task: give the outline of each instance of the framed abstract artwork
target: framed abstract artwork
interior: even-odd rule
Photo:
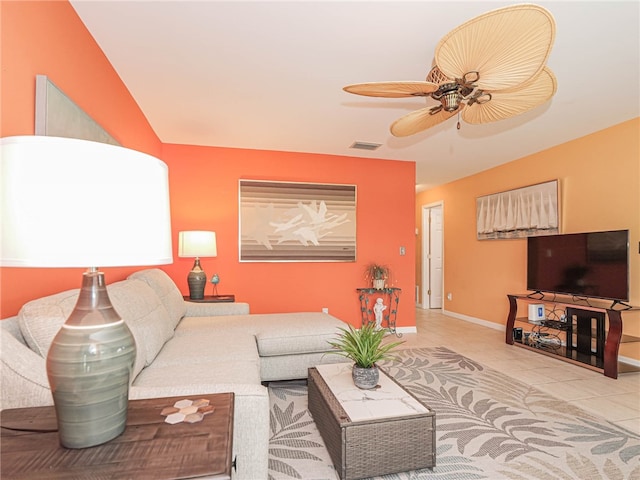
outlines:
[[[356,186],[352,185],[248,180],[240,179],[239,184],[239,249],[241,262],[353,262],[356,258]]]
[[[476,216],[477,236],[478,240],[495,239],[507,239],[556,234],[560,233],[559,184],[558,179],[542,183],[476,198]]]

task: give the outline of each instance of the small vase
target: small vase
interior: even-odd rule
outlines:
[[[378,367],[374,365],[374,366],[370,368],[366,368],[360,367],[354,364],[352,371],[352,376],[354,383],[358,388],[363,389],[372,389],[376,387],[378,383],[379,377],[379,372]]]

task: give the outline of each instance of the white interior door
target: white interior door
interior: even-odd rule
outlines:
[[[423,207],[422,229],[423,233],[422,272],[422,308],[429,309],[441,309],[443,300],[443,208],[442,203]]]
[[[443,256],[442,213],[442,205],[430,208],[430,246],[429,269],[430,283],[429,308],[442,308],[443,286]]]

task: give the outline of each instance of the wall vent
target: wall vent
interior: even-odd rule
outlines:
[[[363,142],[355,141],[349,148],[359,149],[372,151],[378,149],[382,144],[367,142]]]

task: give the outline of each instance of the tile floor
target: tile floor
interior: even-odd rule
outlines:
[[[599,415],[640,435],[640,372],[626,373],[619,374],[618,379],[611,379],[600,373],[517,347],[505,343],[503,331],[486,327],[452,317],[443,315],[440,310],[425,310],[416,308],[417,333],[405,333],[402,338],[406,343],[402,346],[444,346],[516,379],[528,383],[556,397]]]

